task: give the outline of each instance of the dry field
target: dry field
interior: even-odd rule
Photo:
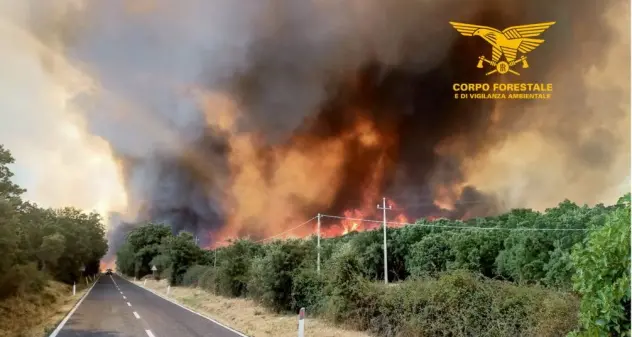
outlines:
[[[9,298],[0,302],[0,337],[40,337],[48,335],[65,316],[87,290],[87,287],[78,288],[76,295],[72,296],[72,287],[58,282],[51,281],[41,293],[33,294],[25,294]]]
[[[227,298],[214,295],[201,289],[185,287],[171,287],[169,298],[187,307],[204,315],[252,337],[295,337],[297,333],[298,315],[280,315],[272,313],[257,304],[253,300]],[[369,337],[367,333],[342,329],[321,320],[309,317],[309,313],[306,313],[305,328],[305,335],[309,336],[330,337]],[[146,286],[165,297],[167,289],[167,282],[161,281],[147,280]],[[142,280],[135,283],[142,285]]]

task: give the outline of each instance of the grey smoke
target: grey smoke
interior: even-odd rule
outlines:
[[[606,56],[597,51],[606,50],[614,36],[605,10],[623,1],[584,0],[566,1],[367,0],[357,1],[262,0],[256,1],[215,0],[153,1],[152,9],[130,12],[128,0],[86,1],[83,8],[70,9],[56,31],[62,31],[66,54],[99,82],[99,93],[76,98],[76,103],[83,108],[90,132],[107,140],[124,166],[127,189],[132,204],[140,210],[138,219],[170,222],[175,231],[188,230],[201,236],[204,244],[209,242],[208,231],[222,226],[224,214],[220,202],[225,196],[224,184],[230,176],[224,156],[228,150],[221,135],[208,130],[204,115],[187,90],[195,86],[211,91],[230,93],[239,102],[245,116],[237,122],[239,132],[257,131],[265,136],[262,145],[286,144],[297,131],[312,128],[314,120],[348,75],[370,62],[382,64],[384,73],[377,78],[392,79],[390,68],[422,74],[437,72],[459,79],[444,63],[450,58],[457,58],[466,67],[474,67],[476,55],[451,55],[451,49],[457,43],[474,43],[456,33],[447,21],[484,22],[501,27],[553,20],[558,22],[545,33],[546,42],[533,54],[530,69],[521,78],[525,81],[554,81],[554,99],[547,103],[504,102],[505,116],[492,128],[486,119],[478,119],[453,133],[465,133],[470,143],[465,157],[444,157],[427,165],[399,167],[386,189],[411,201],[416,195],[431,196],[426,183],[432,178],[448,183],[462,180],[462,160],[497,150],[512,133],[523,131],[536,132],[553,144],[567,172],[559,184],[590,184],[584,194],[598,194],[621,182],[624,176],[609,175],[621,156],[629,156],[629,134],[610,127],[628,119],[626,88],[587,88],[583,77],[588,69],[605,67]],[[484,196],[490,200],[481,213],[493,213],[500,209],[498,197]],[[43,22],[46,6],[33,2],[34,22]],[[538,194],[532,191],[513,198],[526,207]],[[400,108],[402,116],[414,114],[414,101]],[[481,197],[471,186],[463,196],[470,201]],[[123,226],[113,227],[110,240],[118,242]],[[405,100],[414,94],[402,85],[397,93]],[[407,155],[426,145],[408,142]],[[591,91],[599,100],[597,105],[586,101]],[[534,177],[523,184],[533,187],[540,183]],[[493,109],[494,103],[480,105],[480,111]],[[207,163],[201,168],[191,167],[190,161]],[[629,74],[629,64],[618,74]]]

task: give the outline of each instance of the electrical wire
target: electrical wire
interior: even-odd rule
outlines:
[[[316,216],[312,217],[312,218],[301,224],[291,228],[285,231],[270,237],[255,241],[255,243],[258,243],[272,239],[287,233],[291,231],[306,225],[318,217]]]
[[[465,226],[438,225],[432,224],[408,223],[387,221],[386,224],[407,225],[412,225],[426,227],[446,228],[461,229],[491,230],[505,230],[528,231],[590,231],[593,229],[581,228],[537,228],[519,227],[513,228],[491,227]],[[321,217],[333,218],[336,219],[367,222],[378,223],[383,223],[383,221],[378,220],[374,220],[354,218],[321,214]]]

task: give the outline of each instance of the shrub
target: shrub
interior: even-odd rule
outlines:
[[[573,278],[574,289],[582,295],[580,317],[582,328],[582,334],[589,336],[605,335],[618,336],[629,336],[630,325],[630,205],[628,194],[627,199],[622,198],[619,202],[620,207],[612,214],[608,218],[605,226],[593,232],[585,239],[584,243],[575,247],[571,257],[576,269],[576,273]]]
[[[205,290],[210,292],[214,294],[218,294],[218,288],[216,274],[216,269],[213,267],[209,267],[201,274],[199,281],[198,286]]]
[[[454,259],[454,255],[451,250],[450,243],[453,234],[449,232],[431,234],[425,237],[413,245],[409,250],[409,254],[406,260],[406,267],[409,273],[413,276],[431,275],[446,270],[448,263]]]
[[[198,265],[193,265],[187,269],[183,276],[182,281],[182,285],[188,286],[199,287],[202,276],[206,271],[213,267]]]
[[[0,276],[0,295],[7,294],[18,294],[33,293],[41,291],[45,287],[48,277],[44,272],[38,271],[36,263],[30,263],[23,265],[15,265],[5,274]]]
[[[160,254],[153,258],[150,263],[151,267],[156,266],[158,275],[163,277],[161,278],[169,278],[170,274],[166,272],[170,267],[171,262],[170,259],[169,255],[165,254]]]
[[[261,254],[261,247],[258,245],[248,240],[237,240],[232,245],[222,248],[218,253],[218,261],[216,273],[216,280],[219,294],[231,297],[240,297],[246,295],[247,286],[250,276],[250,270],[252,259]]]
[[[350,304],[344,310],[343,321],[351,322],[355,328],[366,329],[375,335],[391,337],[400,336],[450,336],[454,337],[477,336],[563,336],[576,327],[578,300],[573,296],[554,292],[537,287],[516,286],[504,281],[495,281],[463,271],[443,273],[439,279],[422,279],[412,280],[386,286],[378,283],[358,282],[355,294],[361,294],[362,301],[353,301],[353,296],[338,295]],[[342,301],[338,299],[335,306],[331,306],[327,310],[340,310]]]
[[[308,268],[300,268],[294,272],[291,296],[291,307],[293,311],[298,311],[301,307],[305,307],[309,312],[316,313],[321,312],[323,301],[325,297],[324,290],[325,283],[322,276],[318,274],[314,268],[310,267]]]
[[[363,322],[358,320],[362,315],[359,312],[371,298],[364,296],[365,289],[367,282],[361,276],[361,265],[354,253],[349,244],[344,244],[338,252],[334,253],[325,270],[325,279],[326,279],[324,291],[327,297],[325,305],[325,316],[337,323],[348,322],[357,322],[356,327],[361,329],[365,329]]]
[[[307,259],[308,255],[313,254],[310,245],[306,244],[300,240],[291,240],[287,241],[274,243],[267,248],[264,257],[253,259],[252,271],[248,288],[250,295],[267,307],[277,312],[293,309],[292,302],[293,277],[295,272]]]
[[[496,274],[495,262],[496,258],[503,249],[503,243],[508,234],[507,231],[495,230],[465,230],[457,233],[449,240],[451,250],[454,255],[454,260],[450,265],[450,269],[464,269],[483,274],[488,277],[494,277]],[[474,224],[481,227],[493,225],[493,223],[482,219],[478,219]]]

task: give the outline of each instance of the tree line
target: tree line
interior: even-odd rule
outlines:
[[[14,159],[9,151],[0,144],[0,299],[26,292],[36,292],[43,289],[49,279],[60,281],[70,284],[81,280],[81,276],[98,274],[100,260],[105,254],[108,248],[102,218],[96,213],[87,213],[72,207],[57,209],[43,208],[31,202],[23,200],[24,189],[11,180],[14,175],[9,166],[14,163]]]
[[[419,219],[416,224],[387,230],[389,287],[383,284],[383,233],[379,230],[350,234],[321,241],[322,271],[316,272],[316,238],[280,240],[263,244],[244,239],[234,241],[228,246],[209,251],[197,247],[191,234],[184,232],[173,236],[168,226],[148,223],[132,231],[117,255],[117,269],[124,274],[140,278],[151,273],[151,265],[157,266],[160,276],[168,279],[171,285],[199,286],[221,296],[251,298],[277,312],[295,312],[301,307],[330,320],[383,336],[468,336],[475,335],[498,336],[518,335],[523,336],[625,336],[630,329],[630,193],[613,205],[580,206],[567,200],[543,212],[526,209],[515,209],[501,215],[464,221]]]

